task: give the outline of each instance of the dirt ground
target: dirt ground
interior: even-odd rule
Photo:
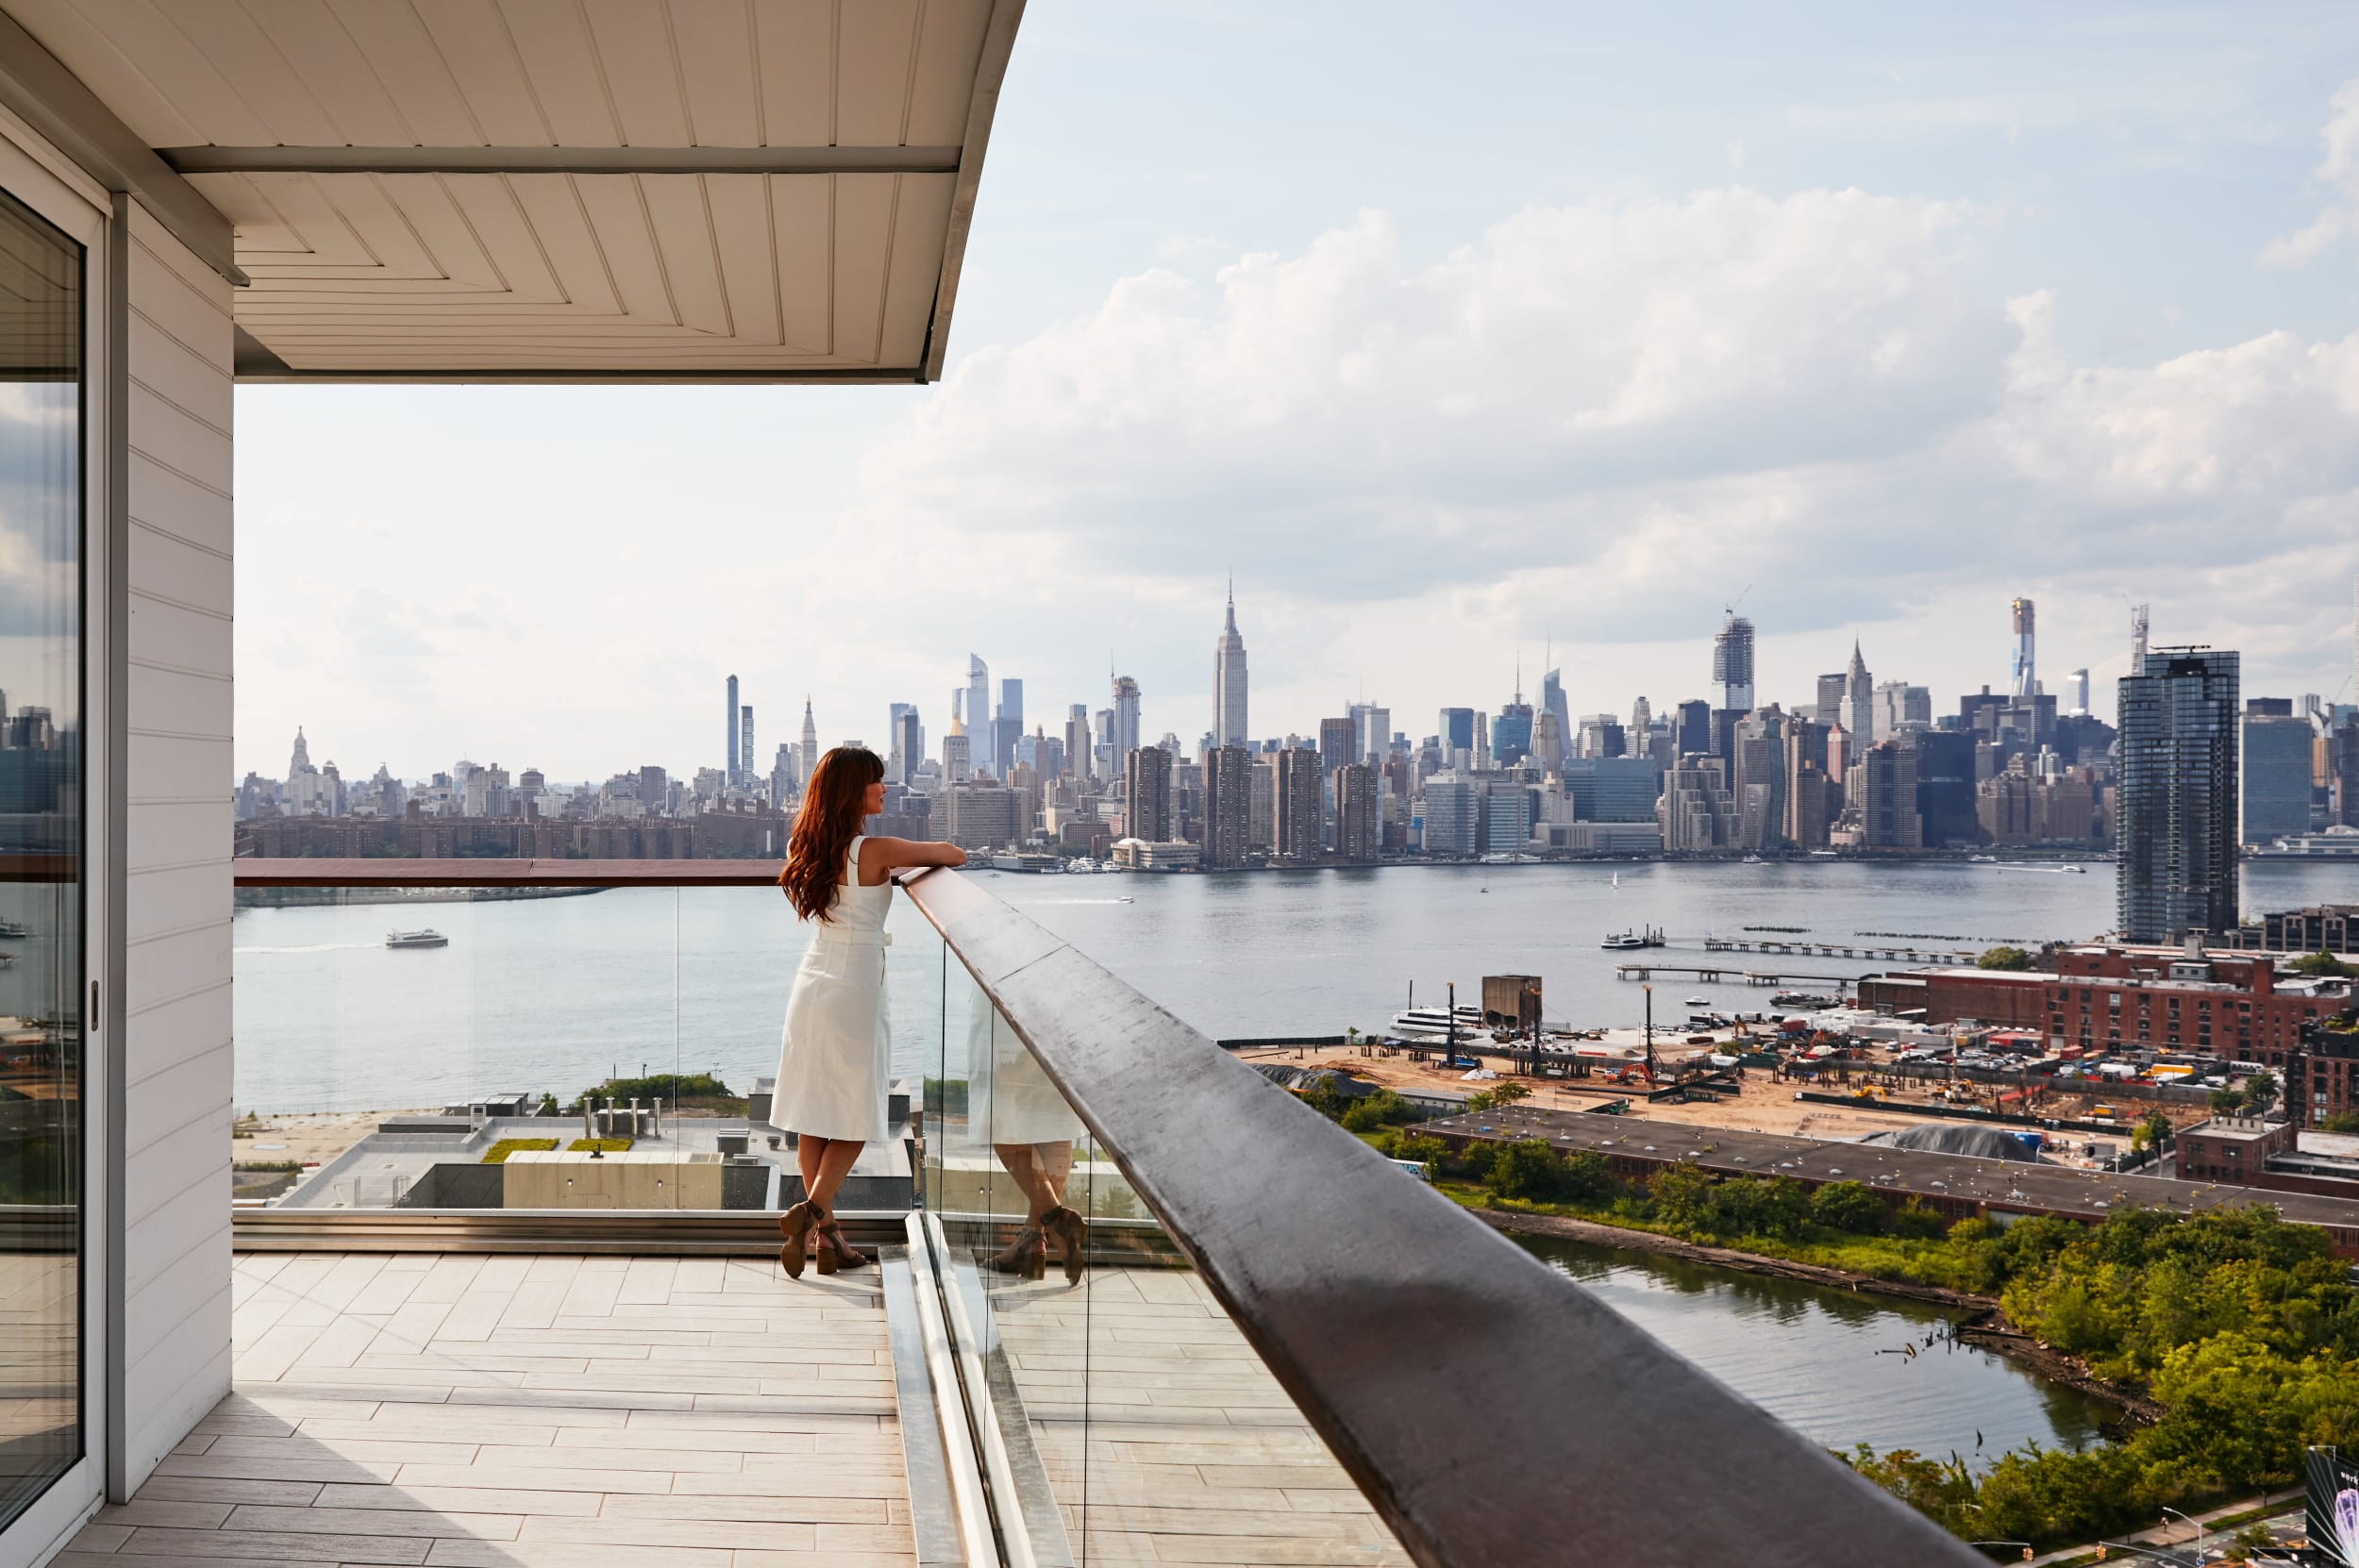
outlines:
[[[1538,1107],[1580,1109],[1614,1098],[1631,1097],[1649,1119],[1840,1141],[1910,1125],[1913,1108],[1897,1092],[1888,1111],[1796,1101],[1797,1082],[1779,1078],[1767,1069],[1743,1069],[1739,1094],[1710,1101],[1645,1103],[1643,1084],[1614,1085],[1600,1077],[1569,1080],[1515,1078],[1531,1092],[1529,1103]],[[1471,1093],[1497,1080],[1465,1080],[1464,1070],[1449,1073],[1401,1055],[1380,1056],[1357,1045],[1314,1049],[1280,1049],[1238,1053],[1246,1060],[1282,1061],[1290,1065],[1336,1067],[1397,1091]],[[2123,1135],[2147,1106],[2142,1102],[2096,1094],[2049,1094],[2035,1108],[2039,1114],[2074,1119],[2085,1117],[2098,1104],[2111,1104],[2123,1115]],[[2200,1107],[2169,1107],[2175,1123],[2183,1126],[2207,1114]],[[1871,1068],[1852,1073],[1854,1085],[1874,1076]],[[1843,1086],[1828,1080],[1811,1087],[1840,1093]],[[1924,1101],[1922,1088],[1908,1091],[1908,1099]]]

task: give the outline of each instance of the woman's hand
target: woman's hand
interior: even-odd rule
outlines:
[[[966,864],[966,852],[946,842],[912,841],[895,838],[870,837],[861,844],[861,861],[863,879],[873,875],[880,882],[895,870],[917,867],[956,868]]]

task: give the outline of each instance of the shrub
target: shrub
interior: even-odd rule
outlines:
[[[1977,966],[1983,970],[2004,971],[2022,971],[2031,968],[2034,956],[2027,950],[2018,946],[2001,944],[1985,949],[1977,959]]]
[[[1512,1081],[1507,1081],[1467,1096],[1464,1104],[1464,1110],[1468,1113],[1480,1113],[1499,1109],[1529,1098],[1531,1090],[1526,1085]]]
[[[1398,1126],[1417,1119],[1417,1112],[1402,1096],[1388,1089],[1379,1089],[1373,1093],[1349,1102],[1340,1114],[1341,1125],[1347,1130],[1357,1132],[1373,1131],[1382,1126]]]
[[[1424,1166],[1429,1177],[1439,1176],[1447,1154],[1447,1147],[1437,1139],[1404,1133],[1399,1135],[1393,1151],[1393,1158],[1420,1161]]]
[[[613,1153],[626,1152],[632,1147],[633,1140],[627,1137],[611,1137],[607,1138],[577,1138],[567,1145],[570,1152],[584,1153],[592,1152],[604,1153]]]
[[[1711,1202],[1712,1228],[1719,1234],[1789,1240],[1799,1235],[1810,1215],[1809,1198],[1799,1183],[1782,1176],[1766,1178],[1746,1177],[1724,1181],[1713,1191]]]
[[[1622,1184],[1614,1176],[1606,1156],[1592,1150],[1580,1150],[1567,1153],[1560,1159],[1559,1189],[1562,1197],[1573,1202],[1593,1203],[1603,1201],[1618,1194]]]
[[[503,1139],[491,1145],[480,1161],[487,1164],[503,1164],[510,1154],[521,1151],[554,1151],[558,1146],[558,1140],[551,1138]]]
[[[1464,1172],[1479,1181],[1486,1179],[1499,1152],[1499,1145],[1489,1141],[1476,1140],[1469,1142],[1459,1158]]]
[[[1889,1210],[1882,1199],[1865,1184],[1852,1179],[1824,1184],[1810,1198],[1810,1219],[1815,1224],[1842,1231],[1873,1235],[1884,1230]]]
[[[1519,1140],[1500,1144],[1484,1180],[1489,1190],[1501,1198],[1529,1200],[1548,1198],[1556,1191],[1563,1170],[1562,1160],[1547,1143],[1536,1140]]]
[[[1713,1214],[1713,1178],[1698,1166],[1685,1161],[1655,1172],[1648,1182],[1648,1192],[1659,1218],[1678,1229],[1707,1228]]]
[[[1921,1240],[1938,1240],[1947,1233],[1950,1222],[1937,1210],[1929,1207],[1917,1199],[1912,1198],[1896,1213],[1892,1214],[1889,1224],[1893,1233],[1905,1239]]]

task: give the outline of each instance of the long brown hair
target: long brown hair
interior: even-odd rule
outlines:
[[[860,834],[865,791],[885,776],[884,763],[876,754],[862,747],[839,746],[825,753],[807,782],[789,842],[786,863],[778,880],[799,917],[828,919],[837,899],[852,840]]]

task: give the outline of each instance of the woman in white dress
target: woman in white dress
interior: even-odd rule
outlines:
[[[886,1139],[890,1042],[885,988],[885,920],[892,895],[891,873],[903,867],[963,865],[964,854],[953,845],[861,835],[862,819],[882,810],[884,764],[872,751],[840,746],[823,755],[807,783],[778,881],[798,916],[814,926],[787,1006],[771,1120],[795,1134],[805,1198],[781,1214],[781,1264],[797,1279],[810,1255],[823,1275],[871,1261],[846,1243],[833,1211],[834,1197],[865,1143]]]

